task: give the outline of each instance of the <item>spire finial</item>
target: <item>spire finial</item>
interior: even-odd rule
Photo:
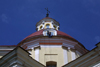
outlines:
[[[49,8],[45,8],[47,11],[46,17],[48,17],[50,12],[48,9]]]

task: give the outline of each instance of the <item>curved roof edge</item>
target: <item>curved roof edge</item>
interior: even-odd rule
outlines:
[[[56,22],[59,26],[60,25],[59,22],[58,23],[55,19],[48,17],[46,17],[40,20],[40,21],[36,23],[36,26],[42,22],[43,21],[48,19],[49,20],[53,20],[55,24]]]
[[[19,43],[17,45],[19,46],[23,43],[33,38],[45,37],[43,35],[43,33],[44,29],[41,30],[31,34],[25,38]],[[59,36],[57,37],[62,37],[66,38],[66,37],[76,42],[78,42],[78,44],[79,44],[86,49],[82,44],[75,39],[69,35],[61,31],[58,31],[57,29],[57,36],[53,36],[55,37]]]
[[[41,36],[39,35],[43,36],[43,33],[44,29],[41,30],[36,32],[35,32],[31,34],[22,40],[23,41],[29,38],[36,36]],[[58,31],[57,29],[57,36],[66,36],[66,37],[76,40],[74,38],[67,34],[61,31]]]

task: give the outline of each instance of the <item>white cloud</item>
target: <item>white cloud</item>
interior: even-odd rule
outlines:
[[[100,36],[96,36],[95,38],[96,42],[100,42]]]
[[[1,17],[2,22],[7,23],[8,23],[8,16],[7,18],[6,14],[2,14]]]

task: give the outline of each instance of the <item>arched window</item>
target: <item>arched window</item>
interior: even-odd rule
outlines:
[[[48,61],[50,62],[46,62],[46,67],[57,67],[57,63],[53,61]]]
[[[55,24],[53,27],[56,29],[56,28]]]
[[[40,29],[42,29],[42,26],[40,26]]]
[[[48,24],[46,24],[46,28],[50,28],[50,25]]]

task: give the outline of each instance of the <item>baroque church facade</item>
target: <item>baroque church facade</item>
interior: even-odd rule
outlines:
[[[100,43],[96,44],[96,48],[92,49],[94,50],[89,51],[79,42],[75,39],[69,35],[61,31],[59,31],[60,24],[56,20],[49,17],[47,12],[47,16],[36,23],[36,31],[37,32],[33,33],[25,38],[19,43],[16,45],[0,45],[0,67],[100,67]]]

